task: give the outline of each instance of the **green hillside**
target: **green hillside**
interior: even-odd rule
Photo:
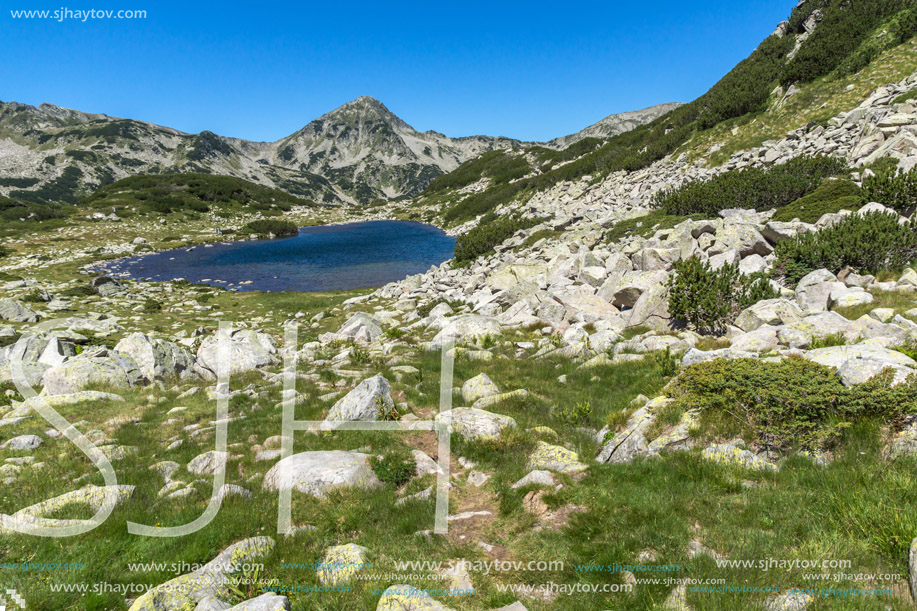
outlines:
[[[142,217],[160,215],[177,215],[194,218],[206,213],[228,218],[236,214],[260,212],[266,216],[279,215],[295,206],[315,206],[313,201],[297,197],[283,191],[266,187],[238,178],[205,174],[177,174],[173,175],[152,175],[129,177],[103,187],[77,203],[77,208],[108,213],[113,212],[121,218]]]
[[[560,182],[590,176],[597,180],[615,171],[641,169],[689,144],[692,140],[731,122],[745,124],[768,112],[775,90],[792,86],[804,89],[816,82],[844,82],[845,87],[879,58],[884,58],[917,35],[917,7],[913,0],[876,0],[869,2],[849,2],[845,0],[808,0],[793,10],[787,22],[700,98],[650,123],[601,143],[591,139],[580,142],[561,152],[534,147],[517,154],[516,168],[522,166],[523,157],[533,162],[533,172],[524,178],[510,182],[492,179],[487,189],[465,196],[456,193],[457,188],[483,178],[500,175],[490,166],[513,167],[513,163],[504,156],[486,156],[467,162],[451,173],[436,180],[421,196],[420,204],[440,206],[446,224],[455,225],[514,201],[526,201],[533,193],[547,189]],[[900,69],[913,71],[914,64],[905,60]],[[804,34],[814,24],[814,32]]]

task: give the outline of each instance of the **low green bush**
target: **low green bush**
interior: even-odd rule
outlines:
[[[552,414],[562,422],[570,424],[581,424],[588,421],[592,414],[592,404],[588,401],[579,402],[556,407],[552,410]]]
[[[250,222],[243,227],[246,232],[265,236],[271,234],[278,237],[285,236],[293,236],[298,234],[298,228],[296,224],[292,222],[283,220],[264,219]]]
[[[763,210],[771,209],[786,205],[814,191],[825,178],[843,173],[847,167],[843,160],[825,156],[795,158],[784,164],[766,168],[750,168],[729,171],[705,181],[690,182],[674,190],[657,193],[652,204],[668,215],[686,215],[696,213],[714,215],[725,209],[736,208]]]
[[[877,202],[903,213],[910,214],[917,205],[917,167],[907,172],[901,172],[896,169],[891,171],[880,172],[868,177],[863,181],[862,196],[863,203]]]
[[[653,355],[654,363],[658,368],[662,376],[667,378],[675,375],[679,369],[680,360],[677,355],[673,354],[668,346],[664,349],[666,350],[658,351]]]
[[[834,369],[796,357],[790,357],[778,362],[767,362],[756,359],[718,359],[689,366],[683,370],[674,383],[674,396],[684,409],[695,409],[722,416],[730,421],[737,419],[755,436],[755,441],[767,448],[784,450],[793,448],[816,449],[831,443],[846,428],[859,419],[870,417],[888,418],[917,412],[917,377],[913,376],[905,383],[892,387],[892,376],[885,372],[862,384],[845,387]]]
[[[492,252],[494,248],[519,231],[533,226],[541,222],[533,219],[520,219],[513,217],[499,217],[493,220],[482,218],[478,226],[466,233],[459,236],[455,246],[455,260],[459,263],[471,261],[482,255]]]
[[[771,220],[777,221],[788,222],[798,218],[801,222],[815,223],[825,214],[837,212],[844,209],[855,210],[861,206],[862,193],[860,188],[852,181],[845,179],[826,179],[813,192],[788,204],[777,209]]]
[[[373,470],[380,481],[386,484],[389,484],[397,488],[410,480],[416,474],[416,463],[413,457],[406,453],[397,452],[386,454],[381,458],[374,456],[371,460]]]
[[[897,214],[876,211],[865,214],[850,214],[833,225],[817,232],[804,234],[778,244],[775,250],[777,258],[777,273],[783,276],[788,283],[794,283],[807,273],[823,268],[836,273],[848,266],[861,273],[873,273],[889,270],[898,271],[917,258],[917,232],[912,222],[899,223]]]
[[[822,338],[814,337],[809,344],[809,349],[816,349],[829,347],[842,346],[847,344],[847,338],[841,333],[831,333]]]
[[[62,290],[60,293],[61,296],[72,297],[83,297],[92,296],[96,294],[90,285],[78,285]]]
[[[674,273],[668,281],[670,314],[677,319],[685,321],[694,328],[703,333],[720,334],[728,324],[732,323],[741,311],[758,301],[777,297],[778,293],[763,274],[744,275],[735,264],[727,264],[714,271],[707,262],[702,262],[696,256],[674,263]]]

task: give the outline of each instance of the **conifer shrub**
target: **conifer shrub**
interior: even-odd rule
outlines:
[[[699,332],[713,334],[720,334],[727,325],[731,324],[742,310],[761,300],[778,297],[778,293],[763,274],[744,275],[735,264],[727,264],[714,271],[707,262],[702,262],[696,256],[674,263],[674,273],[668,280],[669,298],[669,313],[677,319],[685,321]]]
[[[455,249],[455,259],[457,263],[465,263],[473,260],[482,255],[492,252],[494,248],[519,231],[534,226],[542,221],[531,219],[522,219],[514,217],[496,217],[489,215],[482,219],[478,226],[457,238]]]
[[[708,214],[713,216],[725,209],[736,208],[766,210],[786,205],[816,190],[824,178],[842,173],[847,169],[843,160],[825,156],[795,158],[784,164],[765,168],[750,168],[729,171],[705,181],[690,182],[674,190],[657,193],[652,204],[668,215]]]
[[[893,376],[887,371],[862,384],[845,387],[834,369],[797,357],[790,357],[778,362],[768,362],[755,359],[718,359],[692,365],[683,369],[673,385],[674,396],[684,409],[697,409],[733,422],[737,419],[754,437],[754,441],[766,448],[782,450],[823,448],[836,440],[842,431],[860,419],[874,417],[887,419],[906,414],[917,413],[917,376],[911,376],[906,382],[892,387]]]
[[[246,232],[265,236],[271,234],[275,236],[293,236],[298,234],[298,228],[296,224],[289,221],[269,219],[263,219],[250,222],[243,227]]]
[[[860,273],[873,273],[889,270],[896,271],[902,269],[917,258],[917,230],[912,222],[899,223],[898,214],[876,211],[863,214],[850,214],[835,224],[817,232],[800,235],[777,245],[776,249],[778,273],[790,284],[795,284],[803,276],[812,271],[824,268],[835,273],[848,266]]]
[[[911,214],[917,205],[917,167],[907,172],[902,172],[896,169],[876,173],[868,177],[863,181],[862,196],[863,203],[877,202],[894,209],[903,214]]]
[[[798,218],[801,222],[815,223],[825,214],[838,212],[845,209],[853,211],[859,208],[862,204],[862,195],[860,187],[850,180],[829,178],[823,181],[815,191],[791,203],[777,209],[771,220],[788,222]]]

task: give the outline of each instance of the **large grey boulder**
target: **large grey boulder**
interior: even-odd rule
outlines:
[[[188,463],[187,470],[191,473],[198,475],[212,475],[225,466],[229,456],[228,452],[211,450],[197,456]]]
[[[544,470],[572,474],[587,470],[587,466],[579,461],[579,457],[577,453],[564,447],[550,444],[542,441],[538,441],[533,452],[529,455],[528,468],[534,470]]]
[[[27,383],[33,386],[39,385],[46,369],[62,364],[68,359],[76,355],[76,346],[68,339],[72,336],[83,337],[58,331],[22,335],[13,345],[0,349],[0,381],[12,381],[12,371],[8,365],[12,362],[21,362],[23,374]]]
[[[132,333],[122,339],[115,347],[116,351],[131,356],[137,363],[143,376],[149,381],[193,378],[197,375],[193,372],[194,358],[190,351],[175,343],[151,337],[142,333]]]
[[[608,440],[604,444],[596,458],[597,463],[627,463],[646,453],[648,445],[646,433],[655,421],[654,408],[665,403],[657,399],[652,405],[648,404],[639,409],[631,415],[622,431],[618,432]]]
[[[844,284],[838,280],[834,274],[824,268],[809,273],[800,280],[796,288],[796,300],[804,312],[809,313],[828,310],[830,297],[833,290],[846,288]]]
[[[440,412],[434,419],[439,423],[451,418],[452,431],[469,440],[475,440],[496,439],[504,429],[515,427],[516,423],[514,419],[505,415],[493,413],[485,410],[474,408],[455,408],[447,412]]]
[[[42,443],[41,437],[34,435],[19,435],[0,445],[0,449],[7,449],[16,451],[31,450],[39,447]]]
[[[917,373],[917,362],[902,353],[871,344],[856,344],[852,345],[827,347],[806,352],[804,358],[817,363],[837,369],[844,384],[849,386],[865,382],[887,368],[893,369],[895,384],[905,381],[909,375]]]
[[[611,277],[601,288],[598,294],[618,308],[630,308],[634,306],[641,295],[654,287],[664,285],[668,277],[668,273],[662,270],[652,271],[629,272],[620,277]]]
[[[672,318],[668,311],[669,304],[668,289],[663,285],[657,285],[642,294],[633,307],[627,320],[627,327],[645,326],[657,331],[669,330],[672,325]]]
[[[731,341],[730,349],[734,351],[759,353],[775,349],[778,346],[777,327],[766,325],[746,333],[733,337]]]
[[[744,257],[754,254],[765,256],[772,252],[773,248],[755,227],[749,224],[727,222],[716,234],[716,240],[707,251],[708,255],[716,255],[732,250],[737,250],[740,256]]]
[[[850,307],[872,303],[874,299],[872,295],[860,287],[850,287],[844,286],[836,286],[831,291],[829,295],[829,308],[835,308]]]
[[[492,317],[474,314],[464,314],[447,319],[449,323],[440,330],[432,340],[432,344],[436,346],[442,346],[450,339],[457,343],[464,342],[471,342],[489,336],[496,336],[500,334],[502,329],[499,321]]]
[[[40,317],[37,313],[19,302],[8,298],[0,298],[0,319],[15,322],[23,322],[34,323],[39,321]]]
[[[268,537],[256,537],[240,541],[228,547],[201,568],[168,581],[146,592],[135,600],[129,611],[170,611],[174,609],[195,608],[199,603],[216,598],[226,598],[228,593],[227,588],[230,584],[231,575],[239,571],[242,567],[268,555],[272,552],[275,544],[274,540]],[[249,607],[246,611],[253,611],[259,607]],[[271,611],[276,610],[266,607]]]
[[[755,358],[756,354],[750,352],[737,350],[730,347],[716,350],[703,351],[695,348],[691,348],[686,352],[682,358],[682,366],[685,367],[698,363],[719,359],[730,359]]]
[[[769,221],[762,230],[762,234],[771,244],[776,244],[788,240],[805,233],[815,231],[814,225],[796,221],[789,222]]]
[[[752,331],[764,325],[778,326],[799,321],[803,316],[803,312],[797,304],[785,299],[768,299],[756,303],[741,312],[734,322],[735,326],[747,332]]]
[[[204,339],[197,351],[196,371],[209,378],[215,377],[219,369],[219,354],[218,347],[221,339],[228,338],[229,373],[236,374],[277,363],[277,347],[271,335],[250,330],[233,330],[229,335],[219,331],[215,334]]]
[[[104,297],[111,297],[120,294],[126,290],[121,281],[107,276],[100,276],[93,279],[90,283],[91,288],[95,289],[95,292]]]
[[[853,342],[860,336],[861,330],[857,325],[835,312],[820,312],[806,316],[802,320],[783,326],[778,332],[779,342],[792,348],[807,348],[813,339],[823,339],[832,335],[842,335],[848,341]]]
[[[611,319],[619,315],[619,310],[603,298],[592,293],[590,288],[588,293],[577,287],[573,288],[557,292],[554,296],[565,307],[565,317],[570,318],[580,316],[591,322],[601,318]]]
[[[335,450],[333,451],[309,451],[295,454],[278,462],[264,476],[262,487],[267,490],[291,489],[318,497],[322,497],[334,488],[345,487],[374,488],[382,485],[373,471],[367,454]]]
[[[463,384],[461,389],[462,397],[466,404],[472,404],[483,398],[497,395],[501,392],[494,382],[485,374],[483,373],[469,379]]]
[[[331,429],[335,422],[348,421],[375,421],[379,419],[381,408],[388,412],[394,408],[390,385],[387,379],[379,374],[363,381],[356,387],[332,406],[325,420]]]
[[[45,371],[43,378],[45,394],[55,395],[76,393],[90,386],[97,385],[119,388],[127,388],[139,385],[144,378],[137,364],[130,356],[113,351],[96,356],[73,358],[62,364]]]
[[[339,339],[350,340],[365,344],[370,343],[382,335],[383,332],[380,321],[366,313],[358,312],[349,318],[342,326],[336,334]]]

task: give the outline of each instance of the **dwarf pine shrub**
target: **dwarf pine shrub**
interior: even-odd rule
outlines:
[[[804,234],[778,244],[774,252],[778,256],[777,269],[788,283],[794,283],[809,272],[824,268],[835,273],[848,266],[860,273],[874,273],[887,270],[899,271],[917,258],[917,229],[912,222],[899,223],[898,214],[876,211],[871,213],[849,215],[833,225],[817,232]]]
[[[863,203],[877,202],[905,214],[911,214],[917,205],[917,167],[907,172],[901,172],[896,169],[878,173],[868,177],[863,181],[862,194]]]
[[[455,247],[455,260],[459,263],[471,261],[482,255],[492,252],[494,248],[519,231],[533,226],[541,222],[533,219],[521,219],[513,217],[494,217],[490,214],[490,218],[483,218],[477,227],[458,237]]]
[[[247,232],[260,235],[289,236],[298,235],[298,228],[296,224],[290,221],[266,219],[249,222],[244,229]]]
[[[777,297],[778,293],[763,274],[746,275],[741,273],[737,264],[727,264],[714,271],[707,262],[702,262],[696,256],[674,263],[674,273],[668,281],[670,314],[678,319],[683,320],[702,333],[718,334],[731,324],[742,310],[758,301]]]
[[[790,203],[814,191],[825,178],[843,173],[847,169],[843,160],[825,156],[795,158],[784,164],[765,168],[750,168],[729,171],[707,180],[690,182],[674,190],[658,193],[653,200],[653,205],[670,215],[685,215],[697,213],[715,215],[725,209],[736,208],[762,210],[773,209]]]
[[[756,442],[767,448],[778,449],[802,448],[815,449],[830,444],[846,428],[859,419],[870,417],[890,418],[899,415],[917,413],[917,376],[912,376],[907,382],[891,387],[893,377],[885,371],[866,383],[845,387],[834,369],[797,357],[790,357],[778,362],[767,362],[756,359],[718,359],[692,365],[684,369],[674,383],[674,395],[684,409],[698,409],[710,415],[719,415],[733,422],[737,417],[754,437]]]

